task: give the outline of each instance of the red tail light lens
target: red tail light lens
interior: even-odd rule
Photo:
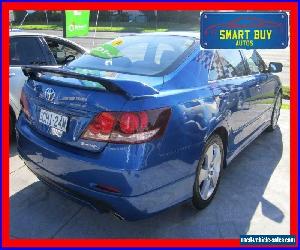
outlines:
[[[29,118],[30,117],[29,106],[27,98],[25,92],[24,94],[24,90],[22,90],[20,99],[20,103],[22,108],[22,110],[27,118]]]
[[[146,112],[139,112],[140,126],[141,129],[144,130],[147,128],[149,120],[148,115]]]
[[[90,131],[94,134],[96,134],[100,133],[106,135],[111,133],[115,123],[115,118],[111,113],[107,112],[103,112],[96,116],[92,122],[89,127]]]
[[[123,133],[128,134],[132,134],[138,131],[140,124],[138,115],[134,113],[125,113],[121,115],[120,122],[120,129]]]
[[[104,141],[118,143],[140,143],[145,142],[158,137],[162,135],[166,127],[171,113],[171,109],[167,108],[152,110],[140,112],[102,112],[95,117],[88,126],[80,138],[91,140]]]

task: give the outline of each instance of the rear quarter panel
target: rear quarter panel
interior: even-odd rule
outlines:
[[[146,170],[148,182],[144,182],[144,185],[152,185],[152,187],[159,187],[189,176],[194,175],[207,138],[217,126],[222,126],[227,123],[219,113],[217,104],[212,94],[212,91],[207,81],[207,70],[200,66],[195,58],[199,55],[199,50],[195,53],[174,72],[170,75],[166,76],[164,84],[160,88],[160,93],[154,96],[143,98],[139,98],[126,102],[123,108],[124,111],[136,111],[154,109],[165,107],[170,107],[172,112],[168,125],[162,137],[146,143],[137,146],[140,155],[139,164],[135,164],[139,170]],[[192,183],[185,189],[192,194]],[[116,149],[117,145],[109,145],[108,147]],[[154,167],[156,170],[152,171]]]

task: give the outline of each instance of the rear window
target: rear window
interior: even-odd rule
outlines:
[[[161,74],[162,73],[175,64],[180,61],[195,42],[194,38],[177,36],[165,36],[161,35],[154,36],[146,35],[144,36],[130,36],[118,38],[108,43],[99,46],[91,50],[89,54],[86,54],[70,63],[68,67],[80,72],[83,68],[89,70],[89,73],[96,74],[100,74],[100,71],[108,71],[149,76]]]

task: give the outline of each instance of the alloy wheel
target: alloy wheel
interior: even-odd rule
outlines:
[[[221,167],[222,156],[220,146],[215,143],[214,142],[207,150],[205,154],[204,160],[199,175],[199,187],[200,195],[203,200],[206,200],[210,198],[214,191],[217,185],[220,173]]]

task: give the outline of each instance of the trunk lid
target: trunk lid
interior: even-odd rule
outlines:
[[[122,111],[123,107],[127,101],[133,98],[150,96],[158,92],[157,90],[141,82],[124,80],[114,80],[79,74],[71,72],[64,72],[60,69],[51,69],[44,67],[27,67],[22,70],[29,78],[23,89],[29,105],[31,127],[45,136],[52,139],[65,144],[90,151],[98,152],[104,149],[108,142],[84,140],[81,136],[92,119],[98,114],[103,111]]]

